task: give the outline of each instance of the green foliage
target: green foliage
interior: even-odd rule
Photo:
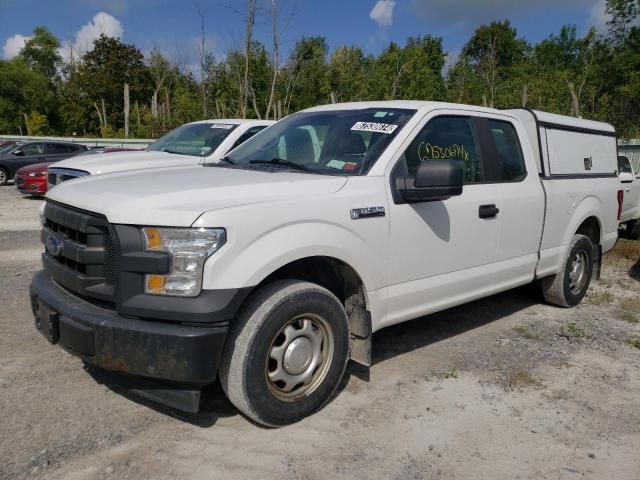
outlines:
[[[52,79],[57,76],[57,70],[61,63],[61,58],[58,52],[60,45],[59,41],[49,30],[42,26],[38,26],[33,31],[32,38],[26,42],[20,53],[20,56],[30,68],[41,73],[47,78]]]
[[[640,137],[640,29],[638,22],[640,0],[606,0],[606,8],[611,18],[609,34],[602,36],[593,29],[580,36],[575,26],[568,25],[541,41],[530,45],[506,19],[479,26],[470,36],[455,62],[447,62],[441,38],[428,35],[408,38],[405,43],[390,42],[379,54],[366,54],[361,45],[340,46],[331,52],[324,36],[299,38],[286,58],[281,51],[275,73],[273,53],[257,40],[249,44],[249,94],[243,106],[245,51],[229,50],[221,61],[205,53],[197,75],[186,66],[177,66],[159,50],[151,50],[146,59],[137,47],[103,35],[95,41],[93,49],[80,58],[60,59],[60,41],[44,27],[37,27],[16,60],[0,61],[0,133],[17,133],[28,130],[55,134],[110,137],[124,134],[124,84],[128,82],[130,95],[129,130],[131,137],[156,137],[181,124],[205,118],[234,118],[245,112],[248,117],[282,116],[311,106],[333,102],[398,99],[443,100],[461,103],[502,107],[524,106],[547,111],[606,121],[615,125],[621,137]],[[276,81],[270,108],[271,86],[275,76]]]
[[[47,117],[37,112],[32,112],[26,117],[25,121],[29,135],[40,136],[46,135],[50,133],[50,131]]]

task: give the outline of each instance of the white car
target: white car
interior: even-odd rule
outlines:
[[[216,119],[193,122],[183,125],[171,131],[150,145],[143,151],[130,151],[88,155],[60,162],[48,169],[48,183],[50,188],[64,181],[83,176],[152,168],[176,166],[183,166],[218,162],[231,150],[275,122],[268,120]]]
[[[635,171],[627,156],[619,156],[618,160],[619,176],[624,192],[623,206],[621,216],[621,225],[625,226],[626,236],[631,239],[636,240],[640,239],[640,175]]]
[[[323,407],[336,389],[349,359],[371,365],[372,332],[538,280],[548,302],[567,308],[579,303],[599,271],[602,255],[616,244],[621,201],[615,130],[608,124],[525,110],[503,111],[465,105],[412,101],[330,104],[290,115],[229,153],[225,162],[206,166],[178,167],[89,177],[58,186],[49,193],[44,212],[44,270],[34,275],[30,290],[37,328],[48,338],[92,365],[126,373],[135,393],[192,413],[198,409],[201,388],[218,377],[231,402],[247,416],[264,425],[278,426],[295,422]]]

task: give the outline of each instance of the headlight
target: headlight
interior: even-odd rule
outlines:
[[[180,296],[195,296],[199,294],[201,289],[203,266],[207,258],[220,248],[226,242],[226,230],[219,228],[212,229],[198,228],[186,228],[188,229],[147,227],[142,229],[146,251],[168,252],[171,257],[171,271],[166,275],[149,274],[145,276],[145,292],[150,294]]]
[[[28,176],[31,177],[42,177],[46,175],[45,173],[41,172],[37,172],[33,173],[28,173]]]

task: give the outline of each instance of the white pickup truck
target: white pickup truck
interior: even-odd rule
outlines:
[[[630,239],[636,240],[640,239],[640,175],[634,169],[628,157],[620,155],[618,159],[619,176],[624,190],[624,198],[621,216],[621,225],[624,226],[626,237]]]
[[[126,372],[130,388],[139,394],[185,411],[198,410],[201,388],[219,378],[226,394],[242,413],[262,424],[275,426],[293,423],[323,407],[336,389],[349,358],[370,366],[372,333],[382,328],[539,280],[547,301],[563,307],[578,305],[599,268],[602,256],[616,244],[622,194],[618,177],[615,131],[607,124],[524,110],[503,111],[463,105],[414,101],[391,101],[326,105],[306,110],[285,118],[232,151],[224,162],[215,165],[159,169],[89,177],[57,186],[48,194],[43,218],[44,270],[35,274],[30,291],[37,328],[48,338],[89,363],[106,370]]]
[[[80,177],[129,170],[149,169],[163,167],[195,165],[220,161],[228,152],[274,122],[269,120],[223,119],[216,119],[187,123],[171,131],[150,145],[144,151],[128,151],[89,155],[85,155],[59,162],[48,169],[48,185],[49,189],[62,182]]]

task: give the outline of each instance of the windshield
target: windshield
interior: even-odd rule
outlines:
[[[17,148],[20,145],[16,144],[6,144],[8,145],[0,146],[0,154],[9,154],[12,150]]]
[[[217,123],[199,123],[184,125],[173,130],[162,137],[148,147],[147,151],[163,151],[171,153],[194,156],[207,156],[213,153],[216,149],[237,125],[233,124]]]
[[[235,149],[226,157],[229,163],[246,166],[268,164],[316,173],[348,175],[363,175],[373,165],[398,132],[414,114],[415,110],[399,109],[370,108],[358,110],[340,110],[296,113],[286,118],[260,133]]]

